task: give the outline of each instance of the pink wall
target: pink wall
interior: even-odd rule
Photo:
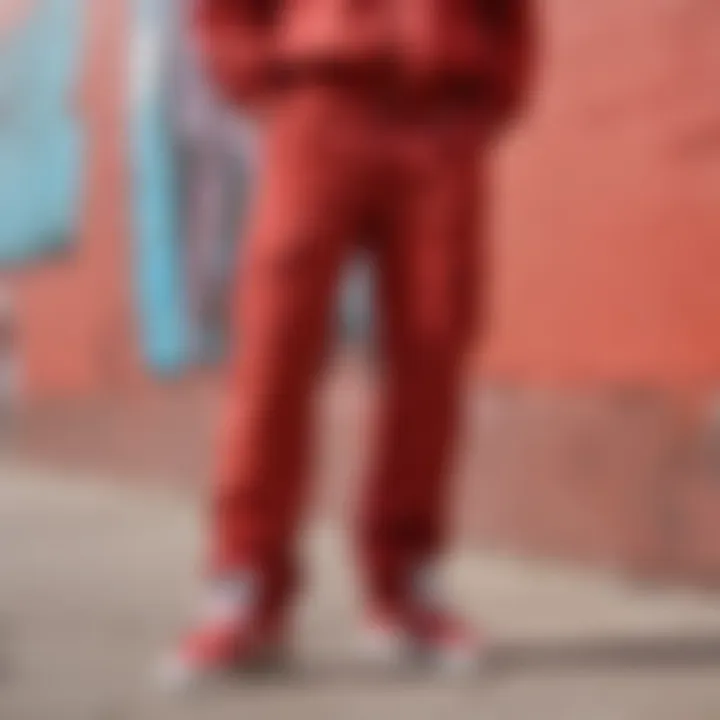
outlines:
[[[86,63],[77,98],[83,116],[85,150],[87,161],[78,238],[71,253],[65,258],[25,272],[18,280],[21,305],[22,347],[30,396],[98,392],[134,372],[130,294],[127,188],[124,142],[127,4],[122,0],[104,0],[100,2],[87,2]]]
[[[720,36],[720,5],[711,0],[658,3],[654,0],[609,0],[599,3],[553,0],[547,3],[547,53],[534,117],[503,158],[498,196],[493,328],[487,364],[493,374],[534,382],[637,381],[667,383],[703,383],[720,381]]]
[[[533,117],[505,150],[499,164],[494,218],[494,273],[490,315],[492,331],[483,361],[491,378],[538,383],[652,382],[668,385],[705,384],[720,380],[720,82],[720,5],[712,0],[659,3],[655,0],[606,0],[601,3],[547,0],[544,66]],[[126,56],[127,3],[120,0],[87,3],[90,15],[86,75],[81,96],[87,125],[88,167],[79,249],[67,259],[19,278],[27,371],[33,394],[95,392],[137,374],[133,337],[129,262],[127,171],[124,148],[124,95]]]

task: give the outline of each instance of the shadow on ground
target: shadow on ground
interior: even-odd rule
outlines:
[[[479,680],[493,682],[523,675],[554,673],[578,675],[600,671],[625,672],[703,668],[720,668],[720,637],[706,638],[669,638],[609,638],[598,640],[566,641],[517,641],[500,643],[491,651],[487,660],[478,670],[458,678],[446,677],[457,684],[476,687]],[[439,681],[443,678],[419,668],[413,670],[394,671],[382,670],[354,658],[326,658],[308,663],[292,664],[282,670],[238,674],[227,678],[227,687],[245,686],[262,687],[290,687],[320,685],[326,687],[331,684],[364,685],[369,689],[381,687],[409,687],[427,683],[429,677]]]

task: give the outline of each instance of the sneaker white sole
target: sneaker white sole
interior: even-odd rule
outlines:
[[[471,677],[483,669],[487,656],[484,648],[468,647],[449,647],[445,649],[429,648],[404,637],[390,633],[369,631],[362,634],[358,644],[359,654],[364,664],[381,671],[395,672],[412,671],[428,672],[450,679],[458,679]]]
[[[188,692],[213,682],[231,678],[236,675],[244,675],[248,676],[281,673],[288,667],[288,655],[286,649],[271,647],[251,659],[228,666],[208,667],[195,665],[176,655],[163,659],[155,669],[154,678],[154,685],[164,693],[173,694]]]

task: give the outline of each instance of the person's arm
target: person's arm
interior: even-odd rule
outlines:
[[[493,40],[491,80],[493,125],[501,129],[521,115],[531,97],[537,61],[538,40],[537,11],[535,0],[481,0]]]
[[[261,102],[271,87],[275,71],[274,44],[274,33],[277,16],[277,0],[196,0],[195,17],[196,38],[200,57],[211,79],[221,94],[232,102],[248,106],[254,106]]]

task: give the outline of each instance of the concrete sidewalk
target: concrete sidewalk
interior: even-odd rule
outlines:
[[[153,720],[188,718],[384,719],[392,717],[501,720],[712,720],[720,719],[720,599],[698,593],[639,589],[609,578],[560,567],[458,553],[449,566],[449,581],[467,614],[486,623],[497,641],[487,671],[475,681],[457,684],[413,678],[368,676],[353,658],[353,634],[357,594],[341,536],[327,527],[313,532],[308,544],[313,585],[298,619],[298,670],[289,677],[227,687],[190,699],[160,697],[151,684],[152,663],[186,622],[197,590],[199,503],[180,493],[75,477],[0,463],[0,719],[5,720]]]

